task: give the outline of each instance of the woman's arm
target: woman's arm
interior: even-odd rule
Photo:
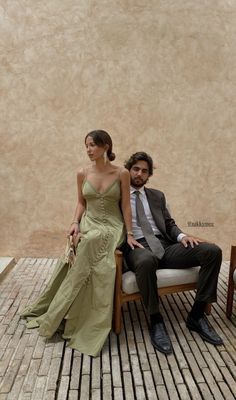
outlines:
[[[120,174],[121,188],[121,208],[124,220],[126,231],[128,235],[128,232],[132,232],[132,218],[130,200],[130,176],[128,170],[124,169],[125,170],[122,170]]]
[[[74,235],[76,236],[80,230],[79,229],[79,223],[83,214],[85,210],[86,203],[82,193],[82,187],[84,179],[84,173],[83,169],[82,169],[78,171],[77,176],[77,186],[78,196],[78,200],[73,220],[69,231],[69,235]]]

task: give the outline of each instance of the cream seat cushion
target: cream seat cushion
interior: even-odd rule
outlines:
[[[161,269],[156,271],[157,279],[157,284],[159,288],[164,287],[184,284],[197,282],[199,273],[200,267],[191,267],[193,268],[179,269]],[[128,294],[132,294],[139,291],[137,284],[135,274],[131,271],[127,271],[122,276],[122,291]],[[236,274],[234,274],[234,282],[236,278]]]

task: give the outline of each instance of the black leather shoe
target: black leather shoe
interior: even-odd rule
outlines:
[[[205,317],[203,317],[198,320],[196,320],[188,316],[186,323],[186,326],[191,330],[196,332],[200,335],[202,339],[214,345],[222,345],[223,341],[220,337],[216,332],[213,327],[211,327],[208,321]]]
[[[158,322],[151,326],[150,333],[151,342],[154,347],[159,351],[165,354],[171,354],[172,352],[172,345],[168,334],[165,326],[164,322]]]

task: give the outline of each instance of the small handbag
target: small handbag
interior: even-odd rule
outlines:
[[[75,246],[74,244],[73,237],[71,234],[69,237],[68,235],[67,242],[65,252],[65,259],[66,263],[68,263],[70,267],[72,266],[75,260],[76,254]]]

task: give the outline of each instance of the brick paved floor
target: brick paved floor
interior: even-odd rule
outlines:
[[[215,347],[202,341],[197,334],[189,332],[185,326],[185,320],[194,298],[194,292],[189,292],[166,296],[162,301],[162,312],[173,343],[174,355],[166,356],[154,350],[149,339],[147,318],[141,302],[131,303],[123,309],[123,326],[121,335],[117,337],[114,333],[110,334],[100,356],[96,358],[89,357],[69,348],[57,333],[50,341],[40,337],[37,330],[29,330],[25,328],[25,321],[19,319],[19,312],[28,302],[32,302],[39,294],[49,279],[56,261],[52,259],[20,259],[0,284],[0,393],[0,400],[43,400],[74,400],[145,399],[179,399],[234,400],[236,392],[236,300],[234,304],[234,311],[232,321],[228,320],[225,315],[228,268],[228,263],[223,262],[219,282],[218,303],[214,306],[209,320],[224,339],[224,346]]]

